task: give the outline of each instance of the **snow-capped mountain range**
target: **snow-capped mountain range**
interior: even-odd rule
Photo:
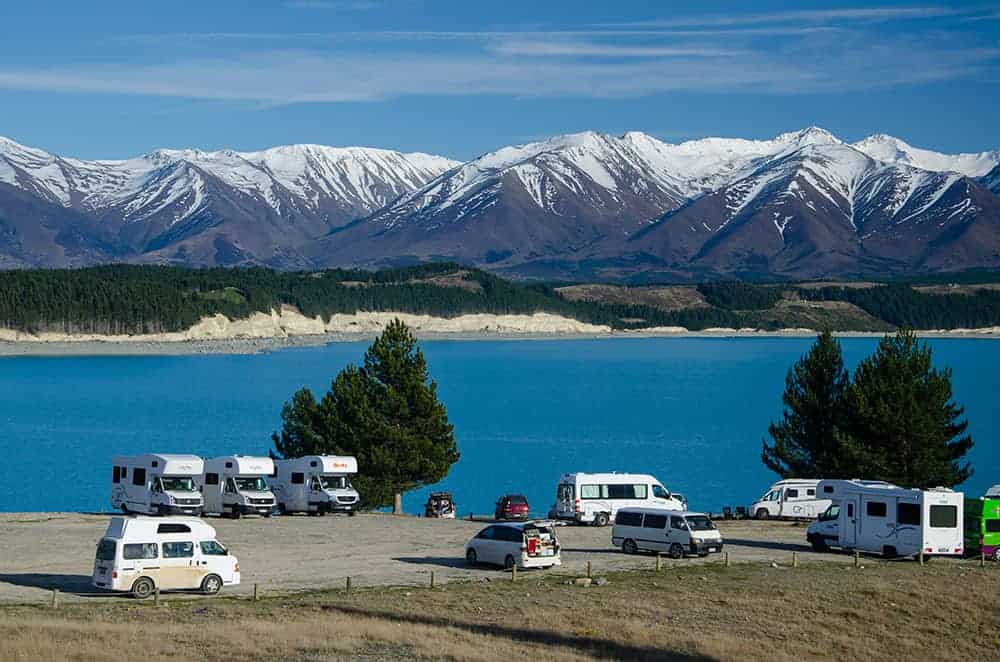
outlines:
[[[899,139],[879,134],[849,145],[826,131],[813,127],[764,140],[707,138],[671,145],[639,131],[617,136],[588,132],[503,148],[464,163],[442,157],[377,149],[294,145],[255,152],[163,150],[121,161],[90,161],[61,157],[0,138],[0,266],[75,265],[115,260],[188,264],[262,264],[279,268],[386,265],[449,258],[517,275],[559,278],[692,278],[707,275],[745,274],[808,277],[1000,267],[1000,151],[950,155],[912,147]]]

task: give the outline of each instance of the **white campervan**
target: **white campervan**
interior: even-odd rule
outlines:
[[[684,507],[680,500],[674,498],[661,482],[651,475],[616,473],[571,473],[562,475],[558,482],[555,508],[553,514],[557,519],[570,519],[582,523],[592,523],[599,526],[607,526],[621,507],[647,507],[681,511]]]
[[[671,558],[680,559],[687,555],[705,556],[722,551],[723,540],[720,532],[707,514],[684,511],[644,508],[623,508],[618,510],[612,532],[612,544],[620,547],[626,554],[635,554],[642,550],[668,553]]]
[[[111,506],[125,513],[176,515],[199,515],[203,508],[203,500],[196,483],[202,476],[204,464],[202,458],[192,455],[164,454],[146,454],[135,456],[114,456],[111,491]]]
[[[321,456],[315,455],[292,459],[275,461],[276,470],[271,487],[277,499],[279,511],[283,513],[304,512],[314,515],[322,515],[328,512],[346,512],[352,516],[359,506],[359,496],[350,483],[349,476],[357,473],[357,460],[352,456]]]
[[[269,517],[277,505],[275,496],[267,484],[267,480],[274,472],[274,463],[271,458],[234,455],[205,460],[204,473],[198,482],[204,499],[204,513],[224,515],[238,519],[241,515],[256,514]]]
[[[826,510],[832,504],[829,499],[817,494],[818,479],[786,479],[774,483],[762,497],[752,504],[750,514],[757,519],[775,518],[780,519],[813,519]]]
[[[831,508],[807,528],[807,539],[817,551],[831,547],[879,553],[889,557],[916,555],[962,555],[964,547],[964,494],[949,489],[939,488],[924,490],[903,488],[885,482],[852,480],[824,480],[819,482],[818,491],[832,500]]]
[[[97,547],[92,580],[94,587],[115,591],[131,592],[136,598],[146,598],[158,588],[162,590],[180,589],[199,590],[207,594],[216,594],[224,586],[238,585],[240,581],[240,570],[238,562],[216,539],[215,528],[196,518],[113,517]]]

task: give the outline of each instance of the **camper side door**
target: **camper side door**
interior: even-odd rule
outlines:
[[[859,519],[859,512],[860,500],[858,495],[845,495],[841,503],[839,528],[840,544],[843,547],[848,548],[856,546],[857,536],[857,528]]]

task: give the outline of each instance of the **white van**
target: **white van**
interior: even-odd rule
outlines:
[[[580,523],[592,523],[599,526],[607,526],[621,507],[647,507],[681,511],[685,507],[654,476],[639,474],[609,473],[568,473],[559,478],[555,507],[552,514],[559,519],[570,519]]]
[[[202,458],[192,455],[166,454],[147,454],[135,456],[114,456],[111,489],[111,506],[125,513],[172,515],[199,515],[203,509],[203,500],[196,483],[201,479],[204,465]]]
[[[178,589],[199,590],[207,594],[216,594],[224,586],[231,586],[240,584],[240,570],[238,562],[216,539],[216,532],[213,527],[196,518],[113,517],[97,547],[92,580],[94,587],[114,591],[131,592],[135,598],[146,598],[157,588],[164,590]]]
[[[831,504],[830,499],[817,494],[818,479],[786,479],[774,483],[762,497],[752,504],[750,514],[757,519],[813,519],[826,510]]]
[[[283,513],[304,512],[314,515],[323,515],[329,512],[344,512],[353,515],[360,504],[359,496],[350,483],[349,476],[357,473],[357,461],[353,456],[314,456],[275,461],[275,473],[271,487],[277,499],[279,511]]]
[[[548,568],[561,565],[560,545],[552,522],[542,521],[531,521],[520,523],[497,523],[483,528],[465,546],[466,560],[469,565],[484,563],[502,566],[508,570],[515,566],[522,569],[533,568]]]
[[[832,547],[878,553],[891,557],[925,554],[962,556],[964,547],[964,494],[949,489],[941,488],[926,490],[904,488],[882,482],[851,480],[824,480],[819,483],[819,493],[831,496],[831,508],[807,528],[807,540],[818,551]]]
[[[199,480],[199,485],[204,501],[204,513],[226,515],[238,519],[241,515],[256,514],[269,517],[277,505],[275,496],[267,484],[267,480],[274,472],[274,463],[271,458],[234,455],[205,460],[204,473]]]
[[[647,508],[620,508],[617,513],[612,533],[612,544],[620,547],[624,553],[635,554],[642,550],[668,553],[670,557],[678,559],[690,554],[702,557],[723,551],[723,540],[721,534],[707,514],[694,512]]]

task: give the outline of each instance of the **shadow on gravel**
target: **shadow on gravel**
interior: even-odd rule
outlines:
[[[528,643],[562,647],[597,657],[624,660],[639,660],[673,662],[714,662],[715,658],[702,655],[690,654],[578,635],[542,630],[506,626],[498,623],[477,623],[413,614],[409,615],[340,605],[325,605],[321,609],[358,617],[385,620],[395,623],[402,622],[433,627],[455,628],[479,635],[486,635]]]
[[[432,565],[451,568],[467,568],[469,567],[464,558],[454,557],[432,557],[395,557],[391,560],[412,564],[423,565]]]
[[[809,552],[813,551],[811,546],[805,543],[787,543],[756,540],[741,539],[726,537],[723,543],[731,549],[733,546],[737,546],[784,551]]]
[[[82,597],[111,597],[115,594],[108,592],[101,592],[91,585],[91,576],[35,573],[24,573],[22,574],[0,574],[0,582],[18,586],[41,589],[50,591],[56,589],[63,593],[71,594]]]

